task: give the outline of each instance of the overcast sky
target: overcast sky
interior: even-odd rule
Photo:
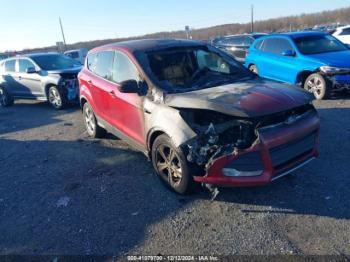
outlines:
[[[197,28],[229,23],[244,23],[250,21],[250,5],[254,3],[257,20],[304,13],[309,13],[326,10],[330,10],[342,7],[350,6],[350,0],[319,0],[315,1],[305,0],[282,1],[274,0],[254,0],[250,1],[234,0],[209,1],[203,0],[178,0],[174,1],[160,0],[118,0],[114,1],[106,0],[61,0],[57,1],[49,0],[0,0],[0,51],[9,50],[16,50],[53,45],[58,41],[63,41],[59,27],[58,17],[62,17],[63,25],[65,30],[67,43],[72,43],[81,41],[132,36],[161,31],[169,31],[183,29],[187,25]]]

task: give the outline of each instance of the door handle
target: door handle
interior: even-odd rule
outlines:
[[[91,85],[93,85],[93,84],[92,80],[88,80],[87,82]]]
[[[112,90],[108,92],[110,93],[109,94],[114,98],[116,98],[116,95],[114,91]]]

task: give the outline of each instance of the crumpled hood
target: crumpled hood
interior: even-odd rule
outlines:
[[[195,91],[177,94],[167,94],[164,101],[166,105],[177,108],[207,109],[238,117],[251,118],[267,115],[284,111],[310,103],[314,98],[312,94],[305,91],[300,88],[290,86],[271,81],[256,80],[238,83],[221,86]]]
[[[82,67],[79,66],[77,67],[67,69],[55,70],[48,71],[49,74],[77,74],[81,71]]]
[[[346,51],[332,52],[319,54],[309,55],[307,56],[315,61],[320,62],[326,65],[338,67],[341,67],[350,68],[350,49]]]

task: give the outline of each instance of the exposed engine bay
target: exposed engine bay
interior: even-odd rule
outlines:
[[[181,110],[181,115],[198,136],[187,143],[188,151],[187,160],[190,162],[202,167],[207,168],[209,163],[222,156],[247,149],[259,142],[259,136],[258,129],[287,124],[297,120],[310,111],[314,110],[313,105],[305,105],[300,107],[287,111],[267,116],[249,119],[243,119],[208,110],[197,110],[185,109]]]

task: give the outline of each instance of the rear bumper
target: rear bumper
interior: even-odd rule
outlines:
[[[319,131],[320,125],[317,110],[309,112],[300,119],[291,124],[283,124],[258,130],[259,142],[254,145],[250,148],[245,150],[228,154],[214,160],[208,165],[206,175],[193,177],[196,182],[223,186],[260,186],[268,184],[275,180],[292,172],[308,163],[318,156],[318,149]],[[233,176],[231,170],[246,171],[256,174],[256,176]]]

